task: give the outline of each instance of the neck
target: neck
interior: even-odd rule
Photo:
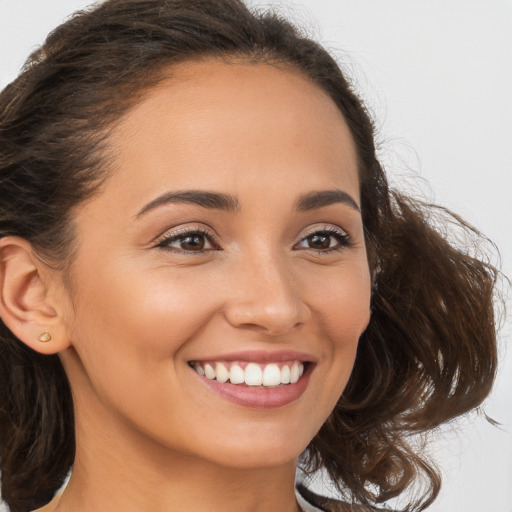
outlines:
[[[296,459],[275,467],[225,467],[198,457],[173,451],[105,412],[98,417],[98,408],[94,407],[94,415],[87,413],[87,408],[80,406],[80,414],[76,416],[76,440],[77,450],[71,479],[64,492],[43,510],[47,512],[89,512],[101,510],[122,510],[126,512],[218,512],[228,510],[244,512],[261,512],[271,510],[286,512],[297,512],[298,508],[295,500],[294,487]]]

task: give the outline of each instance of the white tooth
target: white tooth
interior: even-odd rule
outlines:
[[[262,382],[262,370],[257,364],[253,363],[249,363],[245,369],[245,383],[249,386],[261,386]]]
[[[262,384],[265,386],[278,386],[281,382],[281,373],[277,364],[267,364],[264,369],[262,379]]]
[[[299,379],[299,368],[297,363],[294,363],[291,369],[290,374],[290,383],[294,383],[298,381]]]
[[[237,365],[232,365],[230,369],[230,382],[233,384],[241,384],[245,382],[245,373],[243,369],[239,366]]]
[[[217,363],[216,366],[215,372],[216,378],[216,380],[222,383],[226,383],[230,376],[229,372],[225,366],[225,365],[221,363]]]
[[[209,364],[206,364],[204,369],[206,377],[210,379],[214,379],[215,377],[215,371],[213,367]]]
[[[290,369],[288,365],[284,365],[282,369],[281,370],[281,383],[284,384],[288,384],[290,381]]]
[[[303,375],[304,371],[304,364],[300,363],[299,366],[299,378]]]
[[[196,363],[194,366],[195,371],[200,375],[203,376],[205,375],[205,373],[202,367],[199,363]]]

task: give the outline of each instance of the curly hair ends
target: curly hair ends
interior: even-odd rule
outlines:
[[[308,448],[306,460],[310,469],[325,468],[346,497],[371,506],[403,493],[420,479],[425,484],[421,493],[406,510],[422,510],[435,498],[441,481],[434,468],[407,444],[410,435],[427,431],[478,406],[490,391],[497,366],[493,300],[496,270],[437,231],[435,225],[455,224],[478,238],[478,233],[456,216],[389,190],[385,175],[375,155],[374,130],[370,117],[332,57],[321,46],[304,36],[289,22],[272,13],[251,13],[241,0],[108,0],[87,11],[80,12],[49,35],[44,45],[29,58],[20,76],[0,94],[0,236],[19,236],[29,241],[46,260],[65,271],[72,268],[74,243],[72,212],[108,179],[109,153],[108,136],[130,108],[134,107],[151,87],[172,76],[173,64],[208,57],[282,64],[298,71],[329,94],[345,118],[355,142],[359,164],[362,214],[374,284],[371,321],[361,339],[351,379],[335,410]],[[26,512],[45,505],[62,483],[73,462],[75,446],[72,395],[59,356],[43,356],[29,350],[0,321],[0,469],[2,473],[2,495],[12,512]]]
[[[337,407],[310,446],[308,455],[311,469],[325,468],[335,482],[343,482],[342,494],[348,488],[358,500],[364,503],[382,502],[399,495],[422,474],[425,489],[422,496],[407,506],[407,510],[422,510],[432,503],[440,488],[440,479],[434,467],[407,444],[408,436],[423,433],[479,406],[491,390],[497,366],[496,333],[494,323],[493,294],[498,273],[493,266],[456,249],[431,226],[433,215],[444,225],[455,224],[470,236],[479,236],[477,231],[455,215],[439,207],[424,204],[392,191],[386,220],[375,235],[374,246],[378,252],[378,271],[375,279],[371,322],[360,340],[355,366],[347,387]]]

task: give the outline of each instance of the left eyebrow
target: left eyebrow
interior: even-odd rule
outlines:
[[[327,206],[338,203],[346,204],[358,212],[360,212],[360,208],[356,201],[347,193],[341,190],[334,189],[332,190],[326,190],[308,193],[300,197],[296,207],[298,211],[303,212],[324,207]]]

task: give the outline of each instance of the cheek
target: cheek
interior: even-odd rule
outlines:
[[[370,317],[370,302],[371,290],[369,273],[366,265],[347,266],[335,279],[328,280],[323,293],[316,293],[315,312],[319,319],[318,326],[322,331],[319,335],[320,339],[327,340],[323,345],[324,367],[322,371],[326,379],[326,385],[330,390],[329,395],[328,413],[333,408],[344,390],[352,371],[356,356],[359,339],[369,323]]]
[[[158,424],[166,407],[170,417],[175,408],[180,409],[182,393],[171,393],[164,390],[182,390],[181,378],[188,367],[183,364],[186,347],[209,321],[216,308],[215,294],[204,287],[204,277],[199,281],[199,273],[182,272],[180,276],[169,277],[167,272],[121,272],[119,265],[116,271],[104,267],[95,274],[94,278],[76,283],[76,307],[73,321],[72,340],[78,359],[73,365],[66,368],[72,380],[80,385],[76,391],[96,405],[98,399],[110,411],[115,411],[123,417],[132,420],[142,429],[148,428],[157,431],[162,428]]]
[[[359,338],[368,325],[370,317],[370,301],[371,293],[369,272],[366,265],[355,265],[345,269],[334,279],[329,280],[322,293],[316,292],[315,308],[322,320],[322,325],[326,331],[328,338],[332,340],[334,346],[357,345]]]
[[[209,319],[215,310],[215,294],[205,290],[204,282],[198,283],[194,275],[169,276],[164,276],[165,272],[122,272],[118,266],[115,271],[104,268],[96,274],[94,280],[84,281],[77,286],[77,304],[73,329],[73,343],[84,363],[89,363],[91,372],[97,366],[102,369],[116,361],[116,365],[149,366],[177,356],[181,348]]]

